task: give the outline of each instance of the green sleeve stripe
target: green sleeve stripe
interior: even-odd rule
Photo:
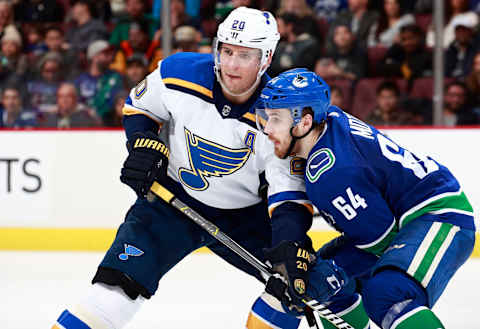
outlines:
[[[399,225],[400,229],[414,219],[427,213],[434,213],[455,212],[474,216],[473,215],[473,209],[466,196],[463,191],[441,194],[424,201],[406,212],[400,217]]]

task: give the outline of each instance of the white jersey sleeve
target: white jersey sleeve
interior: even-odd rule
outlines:
[[[279,159],[273,152],[273,145],[271,145],[269,149],[271,150],[266,158],[266,171],[265,169],[266,179],[269,183],[268,196],[268,204],[269,214],[271,215],[276,207],[286,202],[294,202],[304,205],[313,215],[313,209],[311,201],[307,197],[304,179],[305,161],[302,159],[295,157],[290,157],[286,159]]]
[[[143,114],[159,123],[170,120],[171,115],[165,105],[165,99],[164,94],[168,92],[162,79],[159,68],[147,75],[147,76],[133,88],[131,90],[127,99],[123,110],[125,115],[139,114]]]

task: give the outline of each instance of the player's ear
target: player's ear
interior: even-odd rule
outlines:
[[[307,113],[303,115],[301,120],[300,123],[301,127],[301,131],[302,135],[309,131],[313,124],[313,116],[309,113]]]

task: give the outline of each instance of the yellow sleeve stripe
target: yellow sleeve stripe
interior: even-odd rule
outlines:
[[[138,109],[137,109],[130,107],[124,106],[122,110],[123,115],[127,116],[134,115],[144,115],[153,120],[159,124],[163,124],[163,122],[154,116]]]
[[[172,84],[193,90],[206,96],[213,99],[213,95],[212,91],[200,85],[184,80],[176,78],[166,78],[164,79],[163,80],[164,84]]]
[[[248,317],[246,327],[248,329],[272,329],[277,328],[264,319],[263,319],[258,315],[254,313],[251,311]]]
[[[306,207],[309,212],[313,215],[314,214],[314,210],[312,204],[308,203],[298,203]],[[269,207],[268,211],[269,213],[270,219],[276,207]]]

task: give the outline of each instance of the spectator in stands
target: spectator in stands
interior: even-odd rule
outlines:
[[[2,37],[5,29],[8,25],[14,25],[14,18],[13,9],[10,1],[8,0],[0,0],[0,38]]]
[[[400,30],[400,40],[399,44],[393,44],[388,50],[383,61],[379,64],[380,72],[384,72],[385,76],[401,77],[411,82],[414,79],[419,77],[430,76],[432,75],[432,54],[426,50],[423,40],[423,31],[416,25],[405,25]]]
[[[344,95],[341,89],[341,88],[338,87],[332,84],[330,86],[330,93],[331,93],[330,97],[331,101],[331,105],[337,106],[343,110],[345,110],[344,99]]]
[[[325,79],[341,79],[356,80],[362,78],[366,75],[367,65],[368,60],[365,49],[360,46],[353,34],[347,25],[336,25],[334,33],[334,43],[332,48],[327,51],[325,57],[318,60],[315,66],[315,72]]]
[[[13,25],[10,25],[5,28],[1,41],[0,66],[0,79],[1,83],[18,83],[22,82],[27,71],[28,67],[28,60],[26,55],[22,53],[22,37],[18,31]]]
[[[108,34],[107,29],[104,23],[93,16],[93,4],[92,0],[76,0],[71,9],[71,15],[73,22],[73,26],[68,29],[66,33],[65,38],[68,44],[67,45],[76,51],[80,51],[84,53],[91,42],[102,39],[108,39]]]
[[[27,55],[29,63],[37,63],[40,58],[48,51],[48,47],[46,45],[44,41],[44,34],[39,24],[30,24],[28,25],[24,25],[23,30],[23,35],[26,42],[23,52]]]
[[[63,64],[61,56],[55,52],[47,52],[41,59],[38,65],[38,69],[39,77],[26,83],[28,95],[31,107],[41,112],[48,112],[53,111],[56,103],[56,93],[61,81],[63,78],[62,70]]]
[[[475,107],[480,107],[480,51],[478,52],[477,52],[473,60],[473,62],[472,69],[470,73],[466,78],[466,84],[469,90],[469,91],[473,98],[472,100]]]
[[[347,0],[314,0],[313,5],[314,11],[317,17],[325,19],[329,22],[333,22],[336,18],[338,13],[343,10],[347,8]]]
[[[445,0],[445,17],[444,21],[446,25],[444,26],[443,34],[444,48],[446,48],[451,44],[455,37],[455,29],[453,25],[455,17],[459,15],[464,15],[472,20],[477,14],[474,12],[469,10],[469,0]],[[433,30],[433,25],[430,25],[427,34],[426,39],[426,43],[428,47],[434,47],[435,43],[435,33]]]
[[[443,116],[444,120],[443,124],[447,126],[469,125],[478,124],[480,123],[479,117],[471,105],[471,99],[466,85],[462,82],[458,81],[454,81],[446,85],[444,99],[444,107]]]
[[[45,43],[47,47],[48,51],[55,52],[61,56],[63,64],[64,64],[63,68],[64,76],[67,77],[77,74],[80,69],[79,59],[81,60],[80,56],[74,49],[69,47],[64,38],[64,33],[62,29],[57,25],[50,25],[45,28]]]
[[[171,29],[175,34],[175,31],[178,27],[187,25],[188,26],[193,26],[195,29],[200,30],[200,22],[196,19],[192,18],[186,13],[185,8],[185,0],[171,0],[170,17],[170,25]],[[155,34],[153,38],[152,42],[155,46],[155,48],[159,48],[161,43],[162,29],[159,29]]]
[[[119,17],[120,18],[125,15],[126,11],[126,1],[124,0],[109,0],[110,5],[112,13],[113,19],[113,21],[117,21]]]
[[[173,40],[173,52],[197,52],[199,49],[199,41],[201,37],[201,33],[192,26],[184,25],[186,26],[180,26],[176,28],[174,33]],[[153,53],[149,58],[150,62],[148,67],[149,73],[156,69],[158,63],[163,57],[163,52],[161,47],[160,42],[153,41],[151,46],[149,49],[152,49],[152,45],[156,47],[153,52]],[[210,48],[208,52],[211,53],[211,41],[209,44]]]
[[[95,127],[101,125],[101,120],[96,116],[95,111],[86,107],[85,105],[78,102],[78,96],[75,84],[63,82],[59,87],[57,93],[57,103],[54,111],[44,114],[40,121],[40,127],[72,128],[85,127]]]
[[[125,72],[127,61],[131,56],[143,56],[147,62],[153,55],[155,49],[156,43],[151,44],[148,35],[148,25],[145,20],[140,20],[131,23],[129,29],[129,39],[121,42],[119,48],[115,54],[113,63],[109,67],[124,75]]]
[[[376,99],[377,103],[375,108],[367,118],[366,122],[373,125],[394,126],[409,124],[412,116],[407,112],[401,109],[399,105],[400,90],[394,81],[385,81],[377,87],[376,94]]]
[[[413,15],[405,12],[404,6],[402,0],[385,0],[382,7],[378,20],[372,27],[369,34],[367,43],[369,47],[376,46],[390,47],[394,43],[399,41],[399,32],[401,27],[407,25],[416,23]]]
[[[126,0],[126,16],[119,19],[119,20],[111,34],[109,42],[115,46],[120,46],[121,41],[128,40],[129,36],[129,27],[132,22],[137,22],[140,20],[145,20],[149,27],[149,38],[152,39],[159,26],[158,22],[154,19],[151,15],[147,14],[147,5],[146,0]]]
[[[63,22],[64,18],[64,10],[62,5],[55,0],[26,0],[22,1],[18,1],[14,6],[14,14],[15,20],[23,23],[28,22],[46,23],[49,22]]]
[[[37,126],[36,114],[34,111],[28,110],[24,108],[20,92],[16,87],[12,86],[7,86],[2,93],[0,113],[0,128],[29,128]]]
[[[277,11],[275,16],[280,17],[286,14],[292,14],[299,17],[302,27],[303,31],[311,36],[321,42],[323,41],[322,28],[321,23],[314,15],[312,8],[307,4],[306,0],[281,0],[279,9]]]
[[[478,23],[478,16],[458,15],[453,20],[452,24],[455,31],[455,38],[448,48],[445,55],[445,75],[449,77],[462,78],[469,74],[471,70],[474,57],[479,48],[478,44],[474,40],[474,30]]]
[[[113,100],[117,92],[122,90],[123,85],[122,76],[118,73],[108,68],[113,59],[112,50],[108,42],[104,40],[96,40],[89,45],[87,49],[87,54],[88,66],[87,71],[82,73],[74,79],[74,83],[79,91],[80,101],[90,107],[96,110],[97,115],[103,118],[111,108],[113,104]]]
[[[367,48],[367,43],[368,35],[371,28],[378,20],[378,12],[368,10],[368,0],[348,0],[348,9],[341,11],[330,26],[328,33],[326,47],[327,49],[331,49],[335,46],[333,40],[335,28],[339,25],[347,25],[356,37],[357,41],[362,47]]]
[[[192,26],[180,26],[175,30],[174,37],[174,52],[196,52],[198,51],[201,34]]]
[[[269,74],[275,76],[284,71],[296,67],[304,67],[310,70],[313,70],[316,60],[319,56],[320,52],[320,46],[317,40],[305,31],[300,17],[294,14],[286,13],[279,17],[277,21],[282,39],[278,45],[269,70]]]
[[[130,90],[138,84],[142,80],[143,80],[148,72],[148,64],[144,56],[139,54],[135,54],[127,59],[126,65],[125,80],[125,84],[126,90]]]

